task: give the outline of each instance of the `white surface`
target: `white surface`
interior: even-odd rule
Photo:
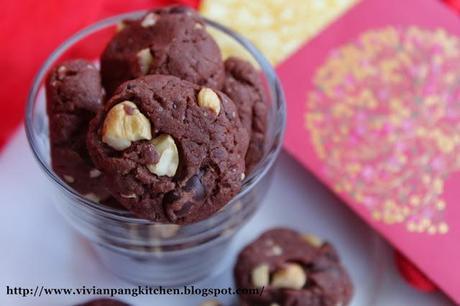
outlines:
[[[76,235],[47,200],[48,182],[30,153],[22,128],[0,156],[0,185],[2,204],[0,219],[0,305],[69,305],[91,298],[82,296],[52,296],[37,298],[6,295],[6,286],[34,287],[43,285],[49,287],[69,287],[94,286],[112,288],[133,286],[116,278],[99,263],[89,245]],[[277,167],[274,181],[263,207],[254,218],[238,235],[231,253],[236,253],[241,247],[267,228],[279,225],[291,226],[304,231],[312,231],[330,240],[335,244],[351,273],[358,291],[353,304],[357,306],[401,306],[405,305],[432,306],[452,305],[442,294],[422,294],[411,288],[402,280],[395,270],[392,261],[392,249],[378,239],[367,227],[299,165],[283,153]],[[127,297],[120,298],[136,305],[179,305],[195,305],[204,298],[192,297],[161,298],[149,296]],[[228,270],[217,278],[206,280],[196,285],[202,287],[227,287],[231,280],[230,265]],[[375,292],[378,296],[377,304],[366,299]],[[379,285],[378,292],[373,289]]]

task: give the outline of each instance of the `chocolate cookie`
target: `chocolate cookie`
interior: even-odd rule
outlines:
[[[210,216],[226,204],[241,189],[241,182],[245,170],[244,159],[247,149],[249,138],[238,117],[236,106],[226,95],[172,76],[158,75],[150,75],[123,83],[90,125],[87,142],[89,152],[96,165],[106,174],[112,195],[128,209],[140,217],[159,222],[183,224],[198,221]]]
[[[99,72],[93,64],[84,60],[69,60],[56,67],[49,75],[46,84],[47,110],[49,121],[49,125],[51,156],[53,170],[74,189],[91,200],[97,201],[108,197],[108,192],[104,185],[104,179],[99,170],[93,165],[86,148],[86,135],[89,123],[96,113],[102,106],[104,92],[101,86]]]
[[[107,298],[101,298],[103,299],[98,299],[89,301],[85,303],[76,305],[74,306],[130,306],[130,305],[121,301]]]
[[[184,7],[172,6],[151,11],[138,21],[124,21],[121,31],[116,34],[105,49],[101,57],[101,72],[103,85],[110,95],[122,82],[148,74],[158,74],[173,75],[196,84],[218,89],[222,86],[224,75],[224,69],[219,48],[214,40],[206,31],[203,19],[194,11]]]
[[[267,126],[267,106],[263,87],[258,73],[254,67],[248,62],[238,58],[230,57],[224,62],[226,75],[222,91],[230,97],[234,102],[238,109],[239,116],[244,126],[248,131],[250,135],[250,143],[246,157],[246,171],[249,173],[255,165],[259,162],[263,155],[265,150],[265,138]]]
[[[244,288],[264,287],[263,293],[259,295],[244,295],[240,296],[243,305],[260,306],[278,305],[283,306],[328,306],[347,305],[350,301],[353,292],[351,280],[342,266],[336,252],[332,246],[311,235],[302,235],[290,229],[273,229],[263,234],[255,241],[246,247],[239,255],[234,271],[237,287]]]

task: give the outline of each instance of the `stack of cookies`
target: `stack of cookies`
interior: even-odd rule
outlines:
[[[240,191],[243,180],[263,157],[267,119],[267,105],[258,71],[249,63],[238,58],[223,59],[218,45],[208,33],[203,19],[195,12],[187,8],[174,6],[150,11],[139,20],[127,20],[120,24],[117,32],[107,45],[100,59],[100,72],[92,62],[82,59],[68,60],[57,66],[50,74],[47,81],[47,108],[50,126],[50,137],[52,164],[54,171],[75,190],[92,201],[129,210],[138,217],[162,223],[188,224],[202,220],[214,214]]]

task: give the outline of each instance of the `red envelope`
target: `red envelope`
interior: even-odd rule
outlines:
[[[390,241],[456,301],[460,303],[460,273],[455,272],[460,254],[460,207],[455,203],[460,197],[460,21],[454,13],[438,1],[400,0],[365,0],[358,4],[277,68],[283,84],[288,104],[286,147],[289,151],[373,227]]]

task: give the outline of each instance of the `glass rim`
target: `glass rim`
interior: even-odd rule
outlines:
[[[25,129],[28,142],[34,157],[47,175],[47,177],[57,184],[65,193],[76,199],[87,208],[97,212],[108,218],[136,224],[152,224],[159,225],[163,224],[136,217],[130,212],[116,209],[101,205],[86,198],[71,188],[58,176],[54,172],[48,164],[44,156],[39,152],[32,125],[35,101],[42,87],[42,82],[49,70],[62,55],[71,47],[82,39],[96,32],[112,26],[125,19],[137,19],[147,12],[147,10],[137,10],[103,19],[81,29],[61,43],[48,57],[40,67],[32,82],[27,99],[25,111]],[[244,181],[241,189],[222,209],[206,219],[193,223],[180,226],[190,226],[197,225],[215,218],[249,192],[267,173],[273,166],[282,147],[286,125],[286,106],[284,94],[279,80],[271,64],[251,42],[237,33],[218,23],[203,17],[207,25],[229,36],[242,46],[255,60],[266,77],[270,93],[270,97],[279,125],[275,130],[272,138],[279,141],[270,142],[266,154]]]

